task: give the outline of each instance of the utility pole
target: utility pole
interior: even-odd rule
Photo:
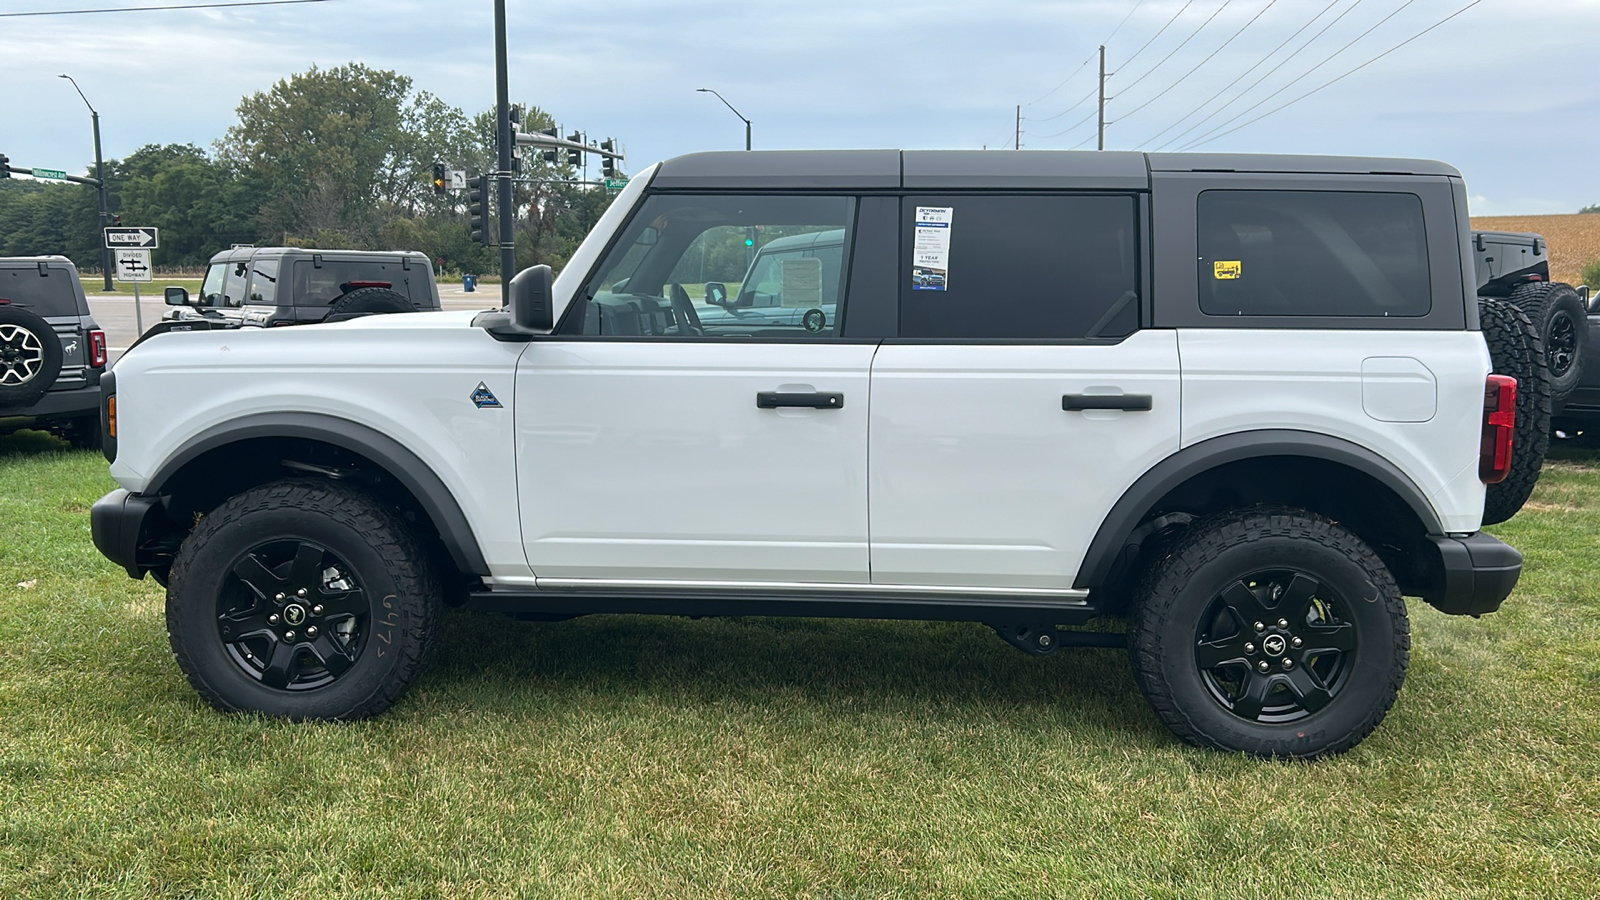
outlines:
[[[1105,81],[1106,77],[1105,64],[1105,45],[1100,45],[1099,51],[1098,141],[1097,150],[1104,150],[1105,112]]]
[[[510,124],[505,0],[495,0],[495,34],[497,101],[498,191],[501,286],[503,304],[509,301],[509,282],[518,273],[514,241],[515,232],[512,157],[515,138]]]
[[[1020,103],[1016,108],[1016,121],[1014,143],[1014,150],[1020,150],[1020,123],[1021,119],[1020,112]]]

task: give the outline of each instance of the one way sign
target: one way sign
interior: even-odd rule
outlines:
[[[105,247],[109,249],[130,248],[139,248],[150,249],[158,247],[158,229],[154,227],[105,227],[104,232]]]

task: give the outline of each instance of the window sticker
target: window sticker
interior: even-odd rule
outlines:
[[[816,308],[821,306],[822,261],[814,257],[782,259],[780,263],[781,295],[781,306],[789,308]]]
[[[913,248],[912,289],[946,291],[947,286],[951,223],[953,216],[953,208],[917,207]]]
[[[1220,261],[1214,261],[1214,278],[1218,280],[1230,280],[1242,278],[1242,261]]]

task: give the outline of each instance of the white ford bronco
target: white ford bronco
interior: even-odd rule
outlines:
[[[1510,466],[1516,381],[1493,374],[1478,318],[1464,184],[1453,167],[1416,160],[1111,152],[828,151],[703,153],[667,160],[634,177],[555,281],[543,265],[519,273],[501,311],[405,313],[299,328],[160,335],[126,355],[104,380],[105,451],[118,484],[91,512],[95,545],[136,579],[149,572],[166,585],[170,643],[188,680],[216,707],[300,718],[358,718],[386,710],[418,675],[443,603],[552,619],[595,613],[875,617],[979,621],[1031,654],[1072,645],[1128,645],[1138,681],[1161,718],[1184,741],[1267,756],[1308,757],[1350,749],[1382,722],[1406,675],[1410,641],[1404,596],[1469,616],[1495,611],[1517,582],[1522,556],[1480,529],[1486,488]],[[759,277],[748,271],[767,244],[824,232],[839,253],[768,253]],[[1077,628],[1102,615],[1126,623],[1125,633]],[[743,303],[823,316],[738,314]]]

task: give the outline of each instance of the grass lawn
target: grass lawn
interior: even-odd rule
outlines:
[[[154,282],[138,284],[139,292],[142,298],[163,298],[165,287],[185,287],[192,296],[198,296],[202,282],[202,278],[164,277],[158,276]],[[129,282],[122,282],[113,280],[113,293],[133,296],[135,284]],[[85,290],[90,293],[103,293],[103,282],[96,280],[85,280]]]
[[[1600,454],[1561,448],[1527,510],[1495,531],[1527,554],[1523,580],[1503,611],[1479,620],[1450,618],[1414,603],[1411,675],[1387,722],[1347,756],[1308,764],[1273,763],[1184,747],[1162,728],[1135,687],[1122,651],[1067,650],[1042,660],[1023,656],[980,625],[821,620],[594,617],[547,625],[452,611],[435,662],[403,703],[377,721],[302,725],[211,711],[185,683],[166,649],[160,587],[129,580],[91,547],[87,507],[112,485],[101,457],[26,431],[0,444],[0,897],[1139,897],[1595,897],[1600,867]]]

